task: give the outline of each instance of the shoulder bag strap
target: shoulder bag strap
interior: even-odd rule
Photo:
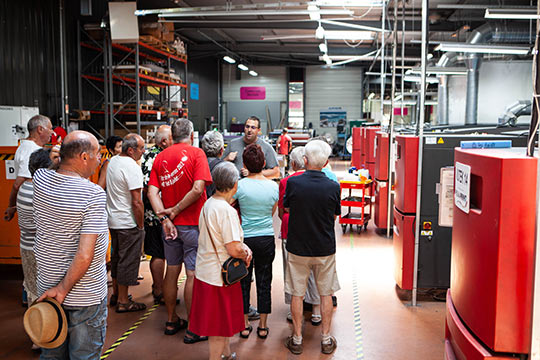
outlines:
[[[203,207],[203,216],[205,220],[205,225],[213,247],[215,253],[218,260],[218,263],[221,267],[221,262],[215,245],[208,225],[208,219],[205,213],[205,207]]]

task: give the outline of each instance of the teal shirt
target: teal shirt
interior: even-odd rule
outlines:
[[[274,236],[272,209],[278,200],[279,196],[278,184],[270,180],[262,180],[245,178],[238,181],[238,190],[234,197],[239,203],[242,221],[242,228],[244,233],[244,237],[269,236]]]
[[[338,182],[337,176],[329,169],[327,168],[323,168],[322,171],[328,178],[336,182]]]

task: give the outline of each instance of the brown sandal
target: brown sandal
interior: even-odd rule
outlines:
[[[141,311],[146,309],[146,305],[144,303],[140,303],[132,301],[128,301],[130,302],[124,304],[122,303],[118,303],[116,308],[116,312],[119,313],[132,312]]]

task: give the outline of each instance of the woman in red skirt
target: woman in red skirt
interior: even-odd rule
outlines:
[[[230,256],[244,260],[248,266],[252,256],[251,251],[243,242],[243,233],[236,210],[230,206],[233,196],[237,190],[239,174],[235,166],[229,162],[223,162],[215,167],[212,172],[213,183],[216,187],[216,192],[204,205],[199,220],[199,241],[197,254],[192,304],[190,315],[189,330],[201,336],[209,336],[209,360],[236,359],[236,354],[231,352],[228,339],[244,329],[243,302],[241,286],[239,282],[229,286],[224,286],[221,273],[222,265]]]

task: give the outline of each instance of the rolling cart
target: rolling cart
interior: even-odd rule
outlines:
[[[367,226],[373,212],[371,198],[373,194],[373,180],[357,181],[351,181],[343,180],[340,181],[341,203],[341,207],[348,207],[348,213],[339,217],[339,222],[342,226],[343,233],[345,233],[348,225],[352,228],[353,225],[356,225],[359,232],[363,225],[365,231]],[[348,190],[348,195],[344,198],[344,190]],[[357,194],[353,194],[353,190],[358,190]],[[369,207],[369,211],[365,212],[367,207]],[[353,210],[359,210],[359,212],[353,212]]]

